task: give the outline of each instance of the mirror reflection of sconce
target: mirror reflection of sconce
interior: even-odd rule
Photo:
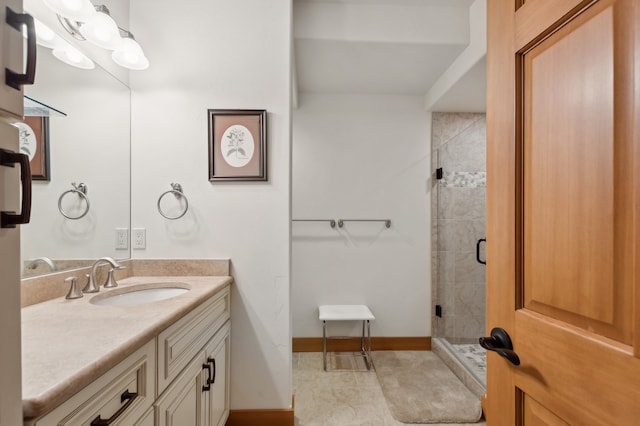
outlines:
[[[171,183],[172,189],[165,192],[161,194],[158,200],[157,205],[158,212],[165,218],[169,220],[174,220],[178,219],[182,217],[187,213],[189,205],[187,197],[184,194],[181,185],[178,183]],[[181,200],[184,201],[184,206],[179,214],[175,216],[169,216],[166,212],[162,210],[161,206],[161,202],[166,195],[173,194],[175,198],[179,201]]]
[[[73,188],[62,193],[58,201],[58,208],[61,214],[66,218],[72,220],[76,220],[80,219],[86,215],[89,211],[90,207],[90,203],[87,194],[88,190],[86,184],[83,183],[77,184],[73,181],[71,184]],[[74,216],[62,208],[63,198],[68,194],[76,194],[82,202],[84,200],[85,207],[79,215]]]
[[[112,60],[120,66],[133,70],[142,70],[148,68],[149,63],[140,45],[135,39],[131,32],[118,26],[111,16],[108,8],[104,5],[95,6],[88,0],[81,0],[74,3],[74,7],[70,7],[69,2],[62,0],[44,0],[45,4],[56,13],[61,26],[74,38],[81,41],[88,41],[99,47],[112,51]],[[93,69],[95,65],[93,61],[60,37],[56,33],[39,21],[35,19],[36,39],[37,43],[45,47],[53,49],[53,55],[60,60],[75,67],[86,69]]]

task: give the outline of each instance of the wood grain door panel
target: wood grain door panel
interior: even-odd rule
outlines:
[[[500,326],[509,333],[522,364],[515,366],[493,353],[488,354],[486,414],[488,425],[619,425],[636,424],[640,418],[640,288],[638,265],[640,190],[640,4],[638,0],[488,0],[487,119],[487,330]]]
[[[522,55],[523,69],[522,81],[524,133],[524,214],[524,306],[533,310],[629,344],[632,330],[631,304],[632,288],[630,278],[623,273],[630,233],[615,232],[617,226],[628,230],[628,224],[615,216],[615,208],[628,209],[624,202],[615,204],[615,197],[624,198],[625,182],[615,182],[614,165],[615,151],[632,140],[614,133],[614,48],[613,7],[611,2],[601,2],[587,10]],[[629,160],[619,157],[615,165]]]

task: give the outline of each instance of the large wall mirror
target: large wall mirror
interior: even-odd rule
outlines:
[[[118,259],[130,258],[130,248],[118,248],[117,229],[130,229],[130,88],[98,66],[89,70],[72,67],[55,58],[50,49],[38,46],[36,84],[25,88],[25,95],[54,109],[41,108],[44,112],[38,112],[39,106],[27,100],[25,115],[45,115],[42,119],[35,118],[29,120],[43,123],[46,134],[42,135],[39,129],[32,129],[37,136],[48,139],[48,145],[38,140],[39,146],[47,149],[48,160],[45,172],[38,171],[40,180],[34,180],[31,222],[21,227],[21,252],[23,267],[23,277],[51,273],[53,268],[58,271],[92,264],[99,257],[108,256]]]

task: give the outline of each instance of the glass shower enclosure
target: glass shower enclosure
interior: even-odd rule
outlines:
[[[434,305],[432,320],[432,334],[434,338],[434,345],[454,356],[477,381],[484,386],[486,382],[486,364],[485,351],[478,345],[478,337],[485,335],[485,263],[485,259],[486,177],[486,128],[485,115],[478,113],[432,113],[432,268],[432,298]]]

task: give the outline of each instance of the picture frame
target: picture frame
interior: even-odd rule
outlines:
[[[267,181],[267,110],[247,109],[208,109],[208,148],[209,182],[256,181]]]
[[[32,180],[50,181],[49,142],[49,117],[45,116],[25,116],[23,122],[15,123],[19,130],[20,152],[29,156]]]

